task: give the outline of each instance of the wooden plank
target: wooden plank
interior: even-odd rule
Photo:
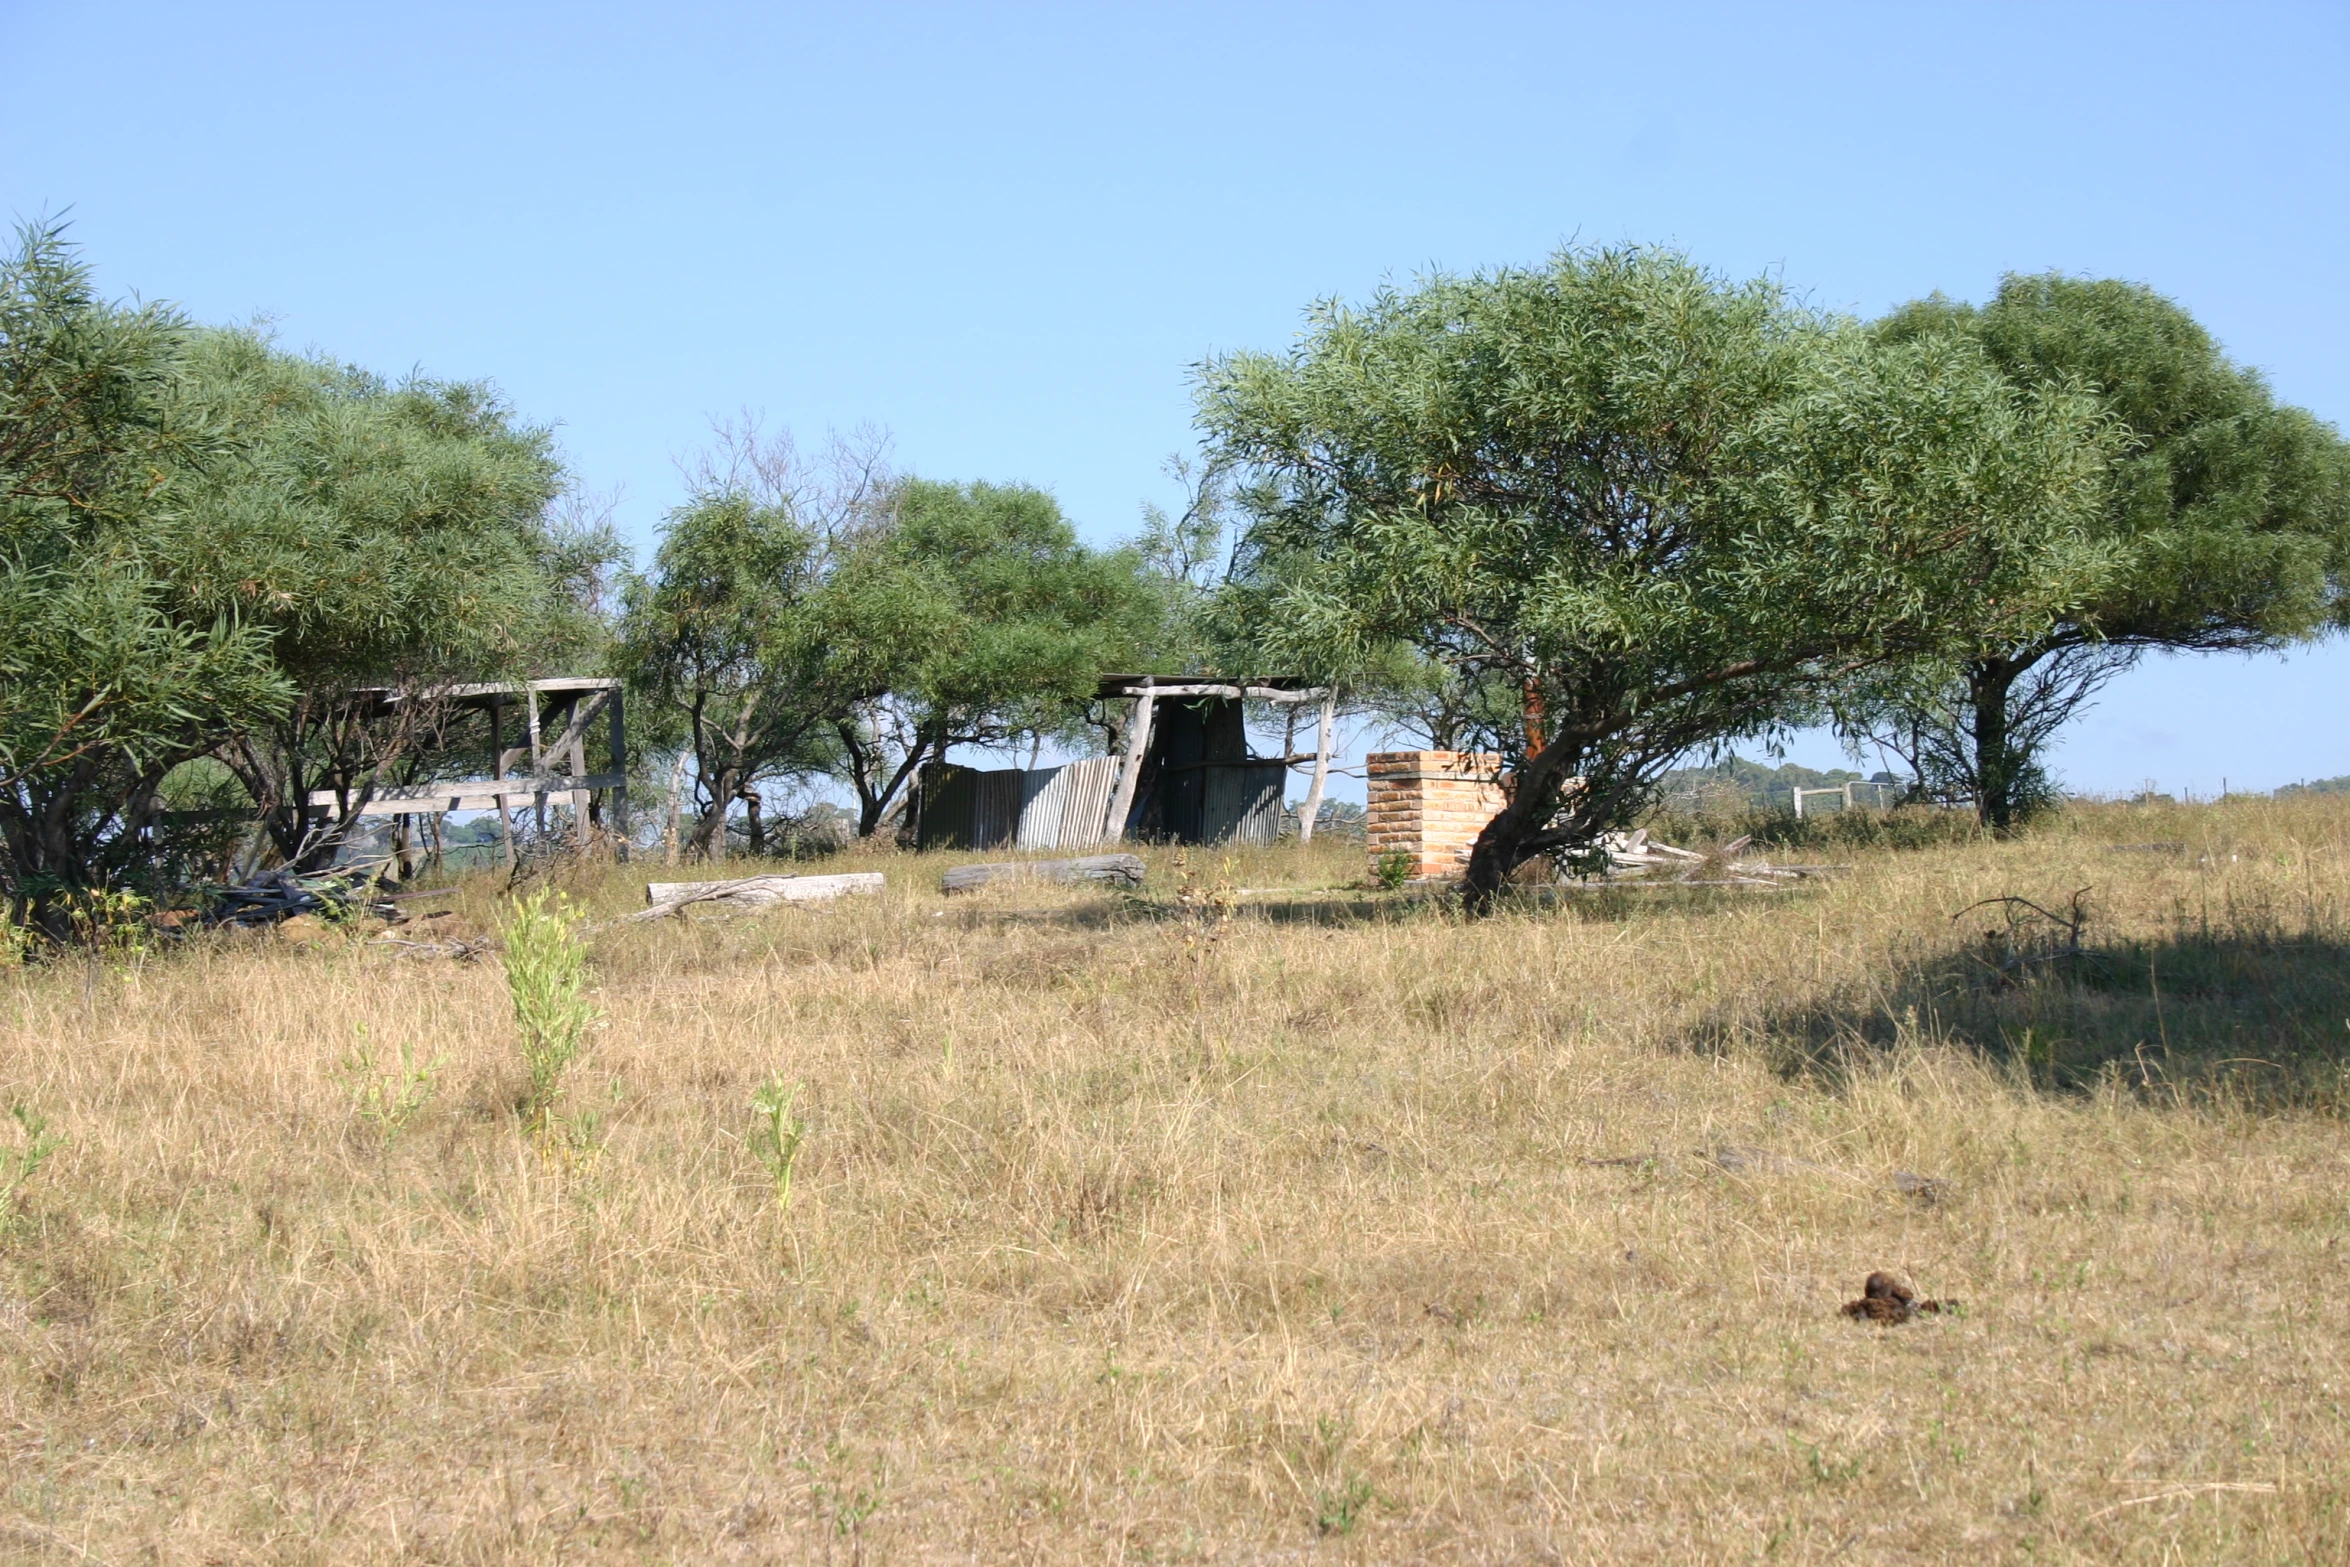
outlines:
[[[1147,755],[1155,701],[1154,689],[1146,686],[1137,693],[1137,706],[1129,727],[1123,761],[1100,837],[1095,841],[1112,843],[1123,841],[1141,770]]]
[[[1131,687],[1122,692],[1123,696],[1139,698],[1147,691],[1157,697],[1218,697],[1228,699],[1250,699],[1282,704],[1300,704],[1321,699],[1326,693],[1324,688],[1291,690],[1259,686],[1207,683]]]
[[[1311,842],[1325,794],[1329,773],[1335,714],[1335,693],[1324,691],[1318,717],[1317,741],[1308,793],[1299,813],[1299,841],[1301,845]],[[1284,754],[1285,766],[1290,759]]]
[[[1145,877],[1145,862],[1133,854],[1117,854],[1064,860],[1000,862],[959,867],[944,872],[942,889],[949,894],[971,891],[990,884],[1035,881],[1057,884],[1095,882],[1129,886],[1139,886]]]
[[[528,682],[491,682],[454,684],[449,686],[408,688],[392,687],[356,688],[350,695],[371,697],[390,703],[422,698],[428,700],[450,698],[494,698],[527,694],[618,690],[623,682],[613,677],[552,677]]]
[[[612,775],[622,780],[612,786],[608,799],[619,857],[626,860],[630,837],[629,800],[626,780],[628,765],[623,691],[616,682],[611,689],[609,699],[610,725],[608,766]]]
[[[534,776],[515,775],[504,778],[460,780],[385,788],[377,792],[359,812],[365,815],[404,814],[454,810],[495,809],[501,799],[543,799],[549,795],[620,787],[625,784],[625,773]],[[334,790],[315,790],[307,797],[311,806],[334,807],[338,801]]]
[[[854,894],[877,894],[883,890],[886,878],[879,871],[815,876],[765,876],[719,881],[647,884],[648,909],[629,917],[635,921],[670,916],[698,903],[722,903],[742,907],[772,907],[787,903],[821,901]]]

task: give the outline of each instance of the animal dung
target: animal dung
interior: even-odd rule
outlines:
[[[1911,1287],[1889,1272],[1877,1271],[1870,1274],[1864,1284],[1863,1298],[1846,1303],[1842,1310],[1847,1316],[1888,1326],[1903,1323],[1920,1314],[1939,1314],[1956,1306],[1956,1301],[1918,1298]]]

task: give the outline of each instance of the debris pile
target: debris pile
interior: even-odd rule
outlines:
[[[210,889],[205,898],[204,923],[215,926],[272,926],[305,914],[332,922],[366,914],[397,923],[402,917],[396,901],[382,891],[378,877],[338,871],[299,874],[282,869],[263,870],[243,884]]]
[[[1744,856],[1753,841],[1749,834],[1705,853],[1653,841],[1646,828],[1605,834],[1598,842],[1609,864],[1596,880],[1602,883],[1638,882],[1654,885],[1707,886],[1782,886],[1849,868],[1835,865],[1775,865],[1766,859]]]

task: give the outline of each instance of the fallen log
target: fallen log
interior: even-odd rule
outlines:
[[[882,872],[867,872],[812,876],[762,876],[725,881],[667,884],[654,882],[647,887],[648,908],[628,917],[632,920],[645,920],[677,915],[690,906],[705,902],[723,903],[743,908],[761,908],[789,902],[823,901],[846,895],[880,893],[886,883]]]
[[[1133,854],[1115,854],[1066,860],[1001,862],[956,867],[943,873],[942,888],[948,894],[971,891],[995,882],[1036,881],[1066,885],[1084,881],[1139,887],[1145,877],[1145,861]]]

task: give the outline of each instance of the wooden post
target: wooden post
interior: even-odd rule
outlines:
[[[1799,820],[1803,820],[1805,815],[1804,798],[1804,791],[1800,785],[1793,785],[1791,789],[1795,817]]]
[[[621,689],[616,685],[611,691],[609,701],[610,735],[609,757],[610,771],[625,779],[627,772],[627,749]],[[626,860],[630,837],[627,784],[623,781],[610,791],[610,810],[616,841],[616,857]]]
[[[1314,766],[1308,792],[1299,817],[1299,841],[1301,845],[1310,844],[1325,792],[1333,736],[1335,709],[1335,689],[1324,694],[1320,709]]]
[[[535,780],[545,776],[546,766],[543,745],[539,695],[533,683],[525,682],[526,699],[528,708],[528,733],[531,777]],[[534,826],[539,836],[543,839],[546,829],[546,797],[542,791],[533,795]]]
[[[506,776],[503,740],[503,717],[505,702],[503,695],[492,695],[489,707],[492,749],[492,777],[499,780]],[[510,814],[510,796],[500,791],[496,796],[506,866],[511,872],[518,861]]]
[[[675,865],[680,861],[682,837],[683,782],[690,752],[682,745],[674,758],[668,793],[668,812],[664,835],[666,864]]]
[[[1122,842],[1149,741],[1154,701],[1153,690],[1147,682],[1137,698],[1136,711],[1129,730],[1123,763],[1099,842]]]
[[[575,693],[563,707],[564,734],[571,736],[563,764],[573,777],[582,777],[587,774],[585,729],[573,733],[581,698]],[[576,788],[569,794],[574,814],[574,830],[577,847],[584,853],[591,847],[591,791]]]

